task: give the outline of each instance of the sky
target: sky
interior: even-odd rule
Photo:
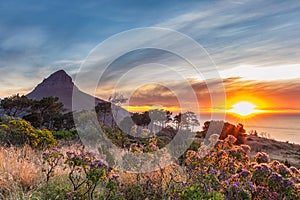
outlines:
[[[261,109],[270,111],[295,112],[300,112],[300,45],[300,1],[227,0],[221,1],[135,1],[131,0],[125,1],[120,0],[112,1],[105,0],[99,1],[20,1],[0,1],[0,97],[9,96],[16,93],[25,94],[29,92],[46,77],[57,70],[63,69],[73,77],[77,74],[90,52],[100,43],[112,36],[121,32],[136,28],[149,27],[158,27],[171,29],[184,34],[198,42],[213,61],[222,80],[226,91],[227,108],[240,101],[249,101],[255,103]],[[150,49],[130,52],[114,61],[96,91],[89,87],[88,80],[85,86],[78,86],[88,93],[95,93],[98,97],[107,98],[110,92],[111,83],[116,82],[133,67],[143,65],[134,74],[141,73],[138,80],[133,76],[128,75],[126,84],[121,84],[120,89],[125,90],[138,84],[132,80],[138,81],[139,85],[132,94],[130,102],[136,108],[158,104],[175,108],[178,104],[177,93],[184,95],[191,90],[178,79],[181,74],[194,90],[203,110],[208,111],[211,105],[210,94],[203,78],[197,77],[193,71],[188,70],[188,63],[168,52]],[[189,55],[194,58],[198,56],[187,44],[174,41],[184,49],[189,50]],[[157,76],[161,80],[153,84],[141,84],[143,79],[156,80]],[[180,74],[174,75],[168,74],[168,68],[162,66],[172,66],[172,70]],[[159,63],[161,66],[145,66],[150,63]],[[177,88],[177,92],[171,91],[170,87]],[[115,47],[125,45],[114,43]],[[205,60],[200,55],[197,60]],[[139,40],[133,37],[128,41]],[[189,98],[189,103],[194,103]],[[163,86],[164,82],[168,87]]]

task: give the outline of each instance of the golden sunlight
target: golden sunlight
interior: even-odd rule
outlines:
[[[239,102],[233,105],[231,110],[228,110],[228,111],[241,116],[246,116],[257,113],[257,112],[261,112],[260,111],[255,109],[257,106],[252,103],[244,101],[243,102]]]

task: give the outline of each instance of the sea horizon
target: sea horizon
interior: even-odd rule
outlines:
[[[239,123],[243,124],[246,133],[253,131],[257,132],[259,136],[263,136],[269,139],[273,139],[278,141],[291,143],[300,144],[300,113],[263,113],[248,117],[239,117],[236,115],[229,114],[225,114],[224,121],[236,125]],[[199,130],[201,130],[204,122],[212,120],[217,120],[215,121],[223,120],[223,118],[212,118],[210,114],[207,113],[199,115],[200,126]]]

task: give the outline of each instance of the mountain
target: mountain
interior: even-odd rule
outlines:
[[[69,75],[63,70],[60,70],[55,72],[45,79],[33,89],[33,91],[26,95],[28,98],[33,99],[39,100],[45,97],[53,96],[59,98],[59,101],[63,103],[64,107],[67,111],[74,111],[91,110],[88,103],[91,102],[95,102],[95,106],[99,103],[104,102],[104,100],[95,97],[81,91],[79,89],[74,83]],[[114,119],[119,123],[123,120],[124,117],[132,115],[126,110],[121,107],[118,112],[118,119]],[[72,101],[73,91],[76,94],[77,102],[80,102],[80,105],[76,105],[76,108],[72,107]],[[110,124],[112,119],[112,115],[111,113],[106,116],[105,124]]]
[[[73,110],[72,109],[72,99],[73,89],[77,93],[79,98],[80,98],[81,105],[78,107],[74,109],[78,111],[81,110],[85,110],[89,108],[86,106],[86,102],[88,102],[92,100],[96,102],[96,104],[100,102],[103,102],[104,100],[97,98],[94,97],[79,90],[77,86],[73,83],[72,78],[63,70],[59,70],[50,75],[49,77],[45,79],[39,84],[35,87],[33,91],[26,95],[28,98],[33,99],[39,100],[45,97],[54,96],[59,98],[59,101],[63,103],[65,108],[69,111]]]

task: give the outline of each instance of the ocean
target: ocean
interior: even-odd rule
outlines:
[[[251,130],[256,130],[258,134],[265,133],[264,135],[272,139],[280,141],[300,144],[300,114],[259,114],[252,117],[246,118],[241,118],[235,117],[231,115],[226,115],[225,121],[235,125],[239,123],[243,124],[246,131],[248,132]],[[200,115],[200,122],[202,126],[205,121],[209,121],[211,119],[210,115]],[[214,119],[217,120],[219,119]]]

